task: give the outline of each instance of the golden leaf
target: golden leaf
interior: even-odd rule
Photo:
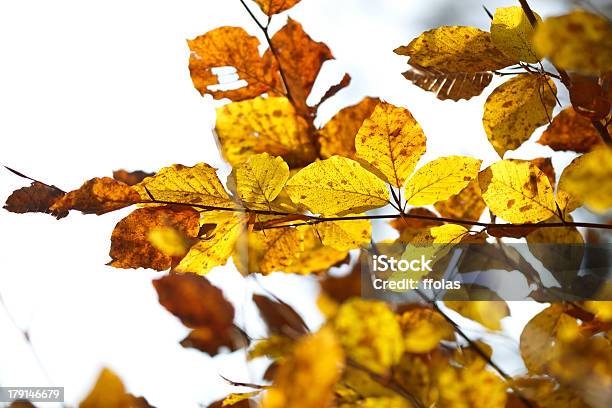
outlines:
[[[233,252],[235,244],[238,238],[243,232],[244,226],[246,221],[242,215],[238,214],[224,214],[220,219],[210,236],[202,239],[192,247],[187,254],[175,268],[176,272],[191,272],[203,275],[210,271],[214,267],[224,265]]]
[[[356,157],[367,162],[375,169],[382,174],[384,180],[397,187],[402,187],[426,149],[426,139],[421,127],[407,109],[395,106],[382,101],[374,110],[369,118],[365,119],[355,138]]]
[[[359,213],[387,205],[389,198],[389,191],[384,182],[352,160],[344,157],[334,156],[328,159],[315,162],[302,169],[290,179],[286,186],[286,190],[293,202],[305,205],[311,212],[329,215],[345,215],[351,213]]]
[[[534,31],[533,27],[523,10],[521,6],[513,6],[504,8],[497,8],[491,23],[491,38],[494,45],[510,58],[530,63],[537,63],[539,59],[534,49],[532,40]],[[537,21],[541,21],[540,15],[534,13]]]
[[[315,224],[314,227],[320,238],[323,244],[339,251],[345,251],[358,248],[367,245],[371,242],[371,231],[372,227],[369,220],[365,219],[363,220],[352,220],[330,221]]]
[[[606,322],[612,322],[612,301],[585,301],[584,304],[585,309],[593,313],[597,319]]]
[[[403,352],[403,340],[399,324],[394,314],[384,302],[378,301],[365,300],[356,298],[349,300],[342,305],[334,319],[333,326],[348,356],[359,364],[378,374],[385,374],[389,368],[398,362]]]
[[[156,200],[177,203],[229,208],[237,207],[225,190],[216,173],[216,169],[205,163],[199,163],[192,167],[176,164],[162,169],[153,176],[146,178],[139,184],[133,187],[138,191],[143,200],[148,200],[152,197]]]
[[[120,378],[108,368],[104,368],[100,373],[98,378],[93,388],[84,400],[79,404],[79,408],[152,408],[142,396],[138,398],[126,392],[125,388]]]
[[[563,172],[560,178],[557,195],[557,199],[561,208],[568,212],[584,203],[591,209],[596,212],[604,212],[612,206],[612,150],[605,147],[601,147],[593,151],[585,154],[574,160]]]
[[[554,82],[536,75],[527,74],[516,76],[496,88],[489,96],[484,104],[483,125],[488,138],[498,154],[503,157],[506,151],[518,148],[531,136],[535,129],[547,123],[552,116],[552,111],[556,103],[555,95],[556,89]]]
[[[243,401],[249,400],[249,399],[258,395],[262,391],[260,390],[244,393],[231,393],[223,400],[222,405],[224,407],[229,406],[233,406]]]
[[[474,27],[454,26],[444,26],[424,32],[406,46],[398,47],[394,52],[399,55],[410,56],[410,64],[416,64],[423,67],[439,69],[445,72],[457,72],[472,73],[496,70],[516,63],[517,61],[507,57],[493,45],[490,34]]]
[[[562,69],[586,73],[597,74],[601,72],[609,71],[612,67],[612,29],[609,22],[605,17],[582,10],[576,10],[568,14],[546,19],[537,27],[533,40],[537,53],[548,58],[557,66]]]
[[[554,188],[555,184],[556,177],[554,168],[552,164],[552,158],[548,157],[548,158],[539,157],[541,158],[536,158],[529,160],[532,163],[542,171],[547,177],[552,187]]]
[[[366,97],[356,104],[346,107],[342,109],[318,131],[321,157],[328,158],[334,155],[339,155],[354,159],[355,157],[355,136],[365,119],[369,117],[379,102],[379,98]]]
[[[251,156],[248,161],[237,166],[234,170],[235,179],[237,186],[237,193],[241,201],[247,204],[247,208],[254,209],[270,210],[272,203],[281,191],[289,177],[290,172],[288,166],[281,157],[275,157],[271,156],[266,153]]]
[[[475,300],[457,301],[449,301],[445,300],[444,303],[446,306],[467,318],[475,321],[492,330],[501,330],[501,319],[510,315],[510,311],[505,301],[479,301]]]
[[[333,387],[340,377],[341,372],[344,361],[344,353],[333,333],[329,328],[324,328],[315,334],[306,336],[297,342],[291,355],[279,367],[274,377],[273,385],[263,399],[262,408],[276,408],[293,407],[298,408],[325,407],[329,405],[333,399]]]
[[[271,16],[275,14],[281,13],[289,9],[301,1],[299,0],[253,0],[258,4],[261,9],[266,15]]]
[[[272,155],[283,157],[290,167],[300,167],[313,161],[316,154],[307,133],[308,125],[304,119],[295,113],[295,109],[286,97],[259,97],[254,99],[227,104],[217,109],[216,132],[225,158],[233,165],[237,165],[247,160],[253,154],[267,152]]]
[[[550,182],[546,175],[532,163],[525,161],[506,159],[495,163],[480,173],[479,178],[479,183],[484,201],[495,215],[511,223],[536,223],[547,219],[556,214],[556,207]]]
[[[434,206],[441,216],[446,218],[461,219],[474,221],[478,221],[483,212],[486,207],[486,205],[482,199],[479,185],[476,178],[468,183],[468,185],[459,192],[445,200],[436,202]]]
[[[599,134],[589,119],[577,113],[571,106],[563,110],[553,118],[551,123],[544,132],[538,141],[539,144],[546,145],[556,151],[563,151],[568,150],[583,153],[590,151],[595,147],[603,143]],[[608,125],[608,131],[612,134],[612,123]]]
[[[265,231],[265,237],[266,247],[263,252],[259,263],[261,272],[267,274],[276,271],[280,271],[289,266],[299,258],[304,248],[303,242],[304,240],[304,235],[301,228],[282,228]]]
[[[404,341],[404,351],[412,353],[426,353],[435,349],[439,344],[441,340],[452,340],[454,336],[454,328],[437,312],[428,308],[414,308],[405,312],[398,318],[403,335]]]
[[[457,193],[467,186],[469,182],[477,176],[482,161],[474,158],[459,156],[448,156],[439,158],[426,164],[414,173],[408,182],[405,188],[406,200],[410,205],[424,205],[433,204],[439,200],[443,200]]]
[[[194,86],[202,95],[210,94],[216,99],[228,98],[234,101],[238,101],[253,98],[272,89],[272,77],[267,72],[258,50],[259,42],[255,36],[250,36],[243,28],[226,26],[212,30],[205,34],[187,41],[191,52],[189,62],[189,68]],[[229,89],[225,76],[230,77],[236,77],[234,83],[241,85],[240,81],[246,81],[246,86],[240,86],[234,89]],[[217,73],[216,69],[225,69],[229,67],[234,68],[230,73]]]

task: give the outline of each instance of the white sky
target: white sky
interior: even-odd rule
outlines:
[[[222,25],[240,25],[253,34],[259,34],[237,0],[88,0],[0,0],[0,133],[2,140],[0,163],[69,191],[93,176],[110,175],[113,169],[123,168],[153,171],[175,162],[190,165],[203,161],[218,167],[223,166],[211,134],[214,121],[214,104],[210,98],[201,98],[192,86],[187,67],[188,51],[185,40]],[[129,213],[128,209],[100,217],[72,214],[59,222],[46,215],[15,215],[2,210],[0,214],[0,292],[19,326],[30,329],[32,341],[55,386],[65,386],[67,403],[73,404],[83,398],[101,367],[109,366],[121,376],[132,393],[143,395],[157,407],[196,407],[228,392],[218,374],[237,380],[254,380],[262,367],[245,370],[243,352],[211,359],[203,353],[182,348],[178,343],[188,331],[158,304],[150,279],[160,274],[141,270],[121,270],[107,267],[110,234],[116,222]],[[442,155],[463,154],[485,159],[485,166],[498,158],[487,142],[481,123],[482,105],[491,88],[469,102],[442,102],[408,83],[401,75],[406,59],[392,53],[393,48],[407,43],[425,29],[442,24],[488,26],[488,20],[481,8],[483,1],[401,0],[305,0],[288,13],[300,22],[314,39],[328,43],[338,61],[324,65],[321,81],[316,84],[318,94],[348,71],[354,83],[326,105],[321,119],[326,120],[337,110],[370,94],[410,109],[428,136],[426,161]],[[0,309],[0,385],[39,386],[49,385],[20,335]],[[317,324],[321,321],[313,305],[314,286],[307,278],[266,279],[266,286],[303,312],[310,323]],[[209,277],[223,287],[254,334],[262,334],[255,311],[241,312],[255,284],[245,285],[231,266],[215,270]],[[513,346],[523,324],[536,310],[517,306],[512,309],[519,314],[505,322]],[[2,201],[15,189],[27,185],[27,181],[0,170],[0,197]],[[550,155],[551,150],[530,142],[516,153],[524,158]],[[560,2],[540,0],[531,3],[543,16],[561,12]],[[515,5],[514,1],[484,1],[492,11],[499,5]],[[563,166],[572,156],[560,154],[554,164]],[[284,17],[278,17],[274,29],[279,28]]]

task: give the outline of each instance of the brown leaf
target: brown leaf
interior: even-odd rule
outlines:
[[[486,207],[486,205],[482,199],[480,189],[477,180],[472,180],[466,187],[457,194],[452,196],[446,200],[437,202],[434,206],[441,216],[446,218],[461,219],[474,221],[478,221],[483,212]]]
[[[599,85],[597,77],[592,77],[575,74],[571,76],[571,86],[569,87],[570,95],[570,100],[577,113],[590,119],[600,120],[609,115],[611,105],[601,85]]]
[[[553,118],[552,122],[543,133],[537,143],[548,146],[555,151],[563,151],[567,150],[582,153],[589,152],[595,147],[603,143],[598,132],[592,124],[590,120],[576,112],[571,106],[563,110]],[[612,134],[612,124],[608,124],[608,129]]]
[[[139,183],[147,177],[153,176],[156,173],[150,173],[139,170],[131,172],[129,172],[123,169],[113,171],[113,178],[118,181],[122,182],[130,186],[135,185]]]
[[[366,118],[370,117],[371,114],[380,101],[378,98],[366,97],[357,104],[343,108],[329,121],[318,132],[321,157],[328,158],[334,155],[340,155],[351,158],[355,158],[355,136]]]
[[[353,297],[357,297],[361,296],[361,262],[357,262],[352,268],[350,273],[344,276],[339,277],[329,276],[329,275],[323,280],[320,283],[322,290],[333,299],[340,303],[341,303]]]
[[[123,183],[107,177],[102,178],[94,178],[85,182],[79,189],[70,192],[58,199],[50,208],[52,212],[61,214],[70,210],[78,210],[85,214],[94,214],[99,215],[126,207],[142,201],[137,191],[131,187]]]
[[[290,93],[299,114],[307,117],[309,109],[305,102],[311,91],[316,78],[324,62],[333,58],[331,51],[324,43],[314,41],[304,31],[301,24],[288,17],[287,24],[273,36],[271,41],[277,55],[279,64],[284,73]],[[264,61],[270,61],[276,59],[270,49],[264,55]],[[276,77],[277,83],[276,88],[283,88],[279,83],[281,80],[280,75]]]
[[[203,327],[192,330],[187,337],[180,342],[183,347],[196,349],[206,353],[212,356],[216,355],[222,347],[226,347],[231,351],[235,351],[248,345],[248,340],[246,336],[242,331],[235,327],[222,331],[215,332],[208,327]]]
[[[66,216],[69,211],[58,211],[54,212],[49,208],[65,194],[61,189],[54,186],[50,186],[34,180],[29,187],[24,187],[14,191],[8,198],[4,207],[8,211],[16,213],[20,213],[37,212],[50,214],[53,213],[58,219]]]
[[[272,300],[267,297],[255,294],[252,298],[259,310],[271,333],[276,334],[283,334],[293,338],[296,335],[302,335],[307,333],[308,329],[305,323],[301,317],[292,307],[281,301]]]
[[[554,168],[552,164],[552,161],[550,157],[546,158],[536,158],[529,161],[540,169],[548,178],[552,187],[554,188],[556,179]]]
[[[151,268],[157,270],[165,270],[177,263],[179,259],[174,259],[153,246],[149,239],[149,233],[153,230],[160,227],[171,227],[188,237],[196,238],[199,232],[199,212],[189,207],[159,206],[161,207],[149,207],[137,209],[123,219],[116,225],[111,237],[111,244],[110,255],[112,260],[109,265],[119,268]]]
[[[260,7],[265,14],[269,16],[283,12],[289,9],[301,1],[302,0],[254,0]]]
[[[427,91],[435,93],[438,99],[443,100],[450,99],[456,101],[463,99],[467,100],[482,93],[482,92],[491,82],[493,75],[489,72],[447,72],[432,67],[428,68],[409,63],[409,69],[402,74],[407,79],[412,82],[417,86]]]
[[[341,90],[348,86],[351,82],[351,78],[349,74],[345,73],[343,77],[340,82],[336,84],[331,86],[324,94],[316,105],[317,107],[330,98],[337,94]]]
[[[259,42],[257,38],[249,35],[243,28],[223,26],[188,41],[191,52],[189,63],[189,68],[194,86],[202,95],[210,94],[216,99],[228,98],[234,101],[239,101],[255,97],[273,88],[272,78],[267,68],[275,68],[271,66],[265,66],[258,50]],[[273,65],[275,61],[271,59],[267,62]],[[241,80],[246,82],[246,86],[241,86]],[[230,72],[226,71],[228,67],[234,68]],[[277,93],[283,93],[280,89]]]

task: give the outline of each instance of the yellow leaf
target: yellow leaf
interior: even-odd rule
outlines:
[[[545,19],[537,28],[533,40],[537,53],[548,58],[559,68],[586,73],[596,74],[600,72],[609,71],[612,67],[612,29],[609,22],[605,17],[582,10],[575,10],[569,14]]]
[[[147,238],[154,247],[165,255],[171,257],[183,257],[194,243],[195,239],[186,235],[186,234],[172,227],[163,226],[154,228],[148,232]]]
[[[289,9],[301,1],[302,0],[254,0],[260,7],[261,9],[266,15],[271,16],[275,14],[281,13]]]
[[[293,349],[294,341],[285,336],[277,335],[273,335],[269,338],[260,340],[254,346],[248,353],[247,359],[250,360],[260,357],[268,357],[274,360],[276,360],[287,355]]]
[[[354,298],[349,300],[342,305],[334,319],[333,325],[336,332],[349,357],[359,364],[378,374],[385,374],[389,368],[398,362],[403,352],[403,340],[400,327],[395,315],[384,302]]]
[[[441,340],[452,340],[454,332],[453,327],[437,312],[428,308],[415,308],[405,312],[398,318],[403,335],[404,341],[404,348],[406,352],[415,353],[426,353],[435,349],[439,344]]]
[[[557,197],[561,208],[569,212],[573,209],[577,208],[583,202],[593,211],[602,213],[612,207],[612,150],[605,147],[601,147],[574,160],[563,172],[559,181]]]
[[[517,61],[507,57],[493,45],[490,34],[474,27],[454,26],[443,26],[423,33],[407,45],[396,49],[394,53],[411,57],[409,63],[419,65],[427,68],[432,67],[447,72],[460,72],[471,73],[495,70],[517,63]]]
[[[237,187],[237,193],[241,201],[247,204],[247,208],[254,209],[270,210],[273,201],[278,196],[289,177],[290,172],[288,166],[281,157],[275,157],[271,156],[266,153],[251,156],[248,161],[237,166],[234,170],[235,179]]]
[[[246,161],[249,157],[256,153],[267,152],[272,155],[283,157],[291,167],[300,167],[313,161],[316,154],[307,133],[308,126],[305,120],[297,114],[291,103],[284,97],[258,97],[253,99],[227,104],[217,109],[216,131],[224,156],[233,166]]]
[[[460,156],[450,156],[439,158],[426,164],[418,170],[414,174],[405,187],[407,203],[415,206],[433,204],[438,201],[446,199],[460,191],[467,186],[469,182],[477,176],[482,161],[473,158]]]
[[[495,163],[480,173],[479,178],[479,183],[482,193],[482,197],[493,213],[499,217],[511,223],[536,223],[547,219],[555,215],[556,208],[551,185],[547,176],[531,162],[508,159]]]
[[[266,248],[265,248],[260,261],[260,269],[262,273],[267,274],[276,271],[281,271],[288,266],[295,262],[300,256],[304,248],[304,235],[301,228],[282,228],[265,231]]]
[[[338,155],[348,157],[353,159],[355,156],[355,136],[365,119],[369,117],[379,102],[379,98],[366,97],[355,105],[349,106],[342,109],[318,131],[321,157],[328,158],[334,155]]]
[[[607,322],[612,322],[612,301],[585,301],[584,304],[585,309],[595,314],[596,318],[602,321]]]
[[[232,406],[242,401],[248,400],[253,397],[258,395],[261,391],[262,390],[258,390],[256,391],[244,393],[232,393],[227,396],[223,401],[222,403],[222,407],[231,406]]]
[[[176,164],[162,169],[153,176],[145,178],[142,182],[132,187],[139,192],[143,200],[150,200],[149,193],[156,200],[180,203],[229,208],[233,208],[237,205],[231,200],[220,181],[216,173],[216,169],[205,163],[199,163],[192,167]]]
[[[442,217],[449,218],[469,220],[474,221],[478,221],[486,206],[481,196],[480,188],[476,179],[474,179],[461,191],[445,200],[435,203],[435,209],[439,212]]]
[[[505,301],[480,301],[471,300],[467,301],[444,301],[445,305],[465,317],[475,321],[492,330],[501,330],[501,319],[510,315],[510,311]]]
[[[202,239],[192,247],[187,254],[175,268],[176,272],[191,272],[203,275],[210,271],[214,267],[225,264],[232,253],[236,242],[239,236],[243,233],[243,229],[246,221],[242,215],[238,214],[227,214],[220,217],[219,222],[209,236]]]
[[[144,398],[137,398],[126,392],[125,388],[120,378],[114,372],[105,367],[100,373],[98,378],[93,388],[85,399],[79,404],[79,408],[151,408]]]
[[[505,8],[497,8],[491,23],[491,38],[494,45],[509,57],[513,59],[531,63],[537,63],[539,59],[534,50],[532,39],[533,37],[534,29],[521,6],[513,6]],[[541,21],[540,16],[534,13],[537,20]]]
[[[374,110],[370,117],[364,121],[355,138],[356,154],[357,158],[364,160],[381,173],[384,180],[397,187],[402,187],[426,149],[426,139],[421,127],[407,109],[394,106],[382,101]]]
[[[358,213],[384,206],[389,202],[389,191],[384,182],[352,160],[344,157],[334,156],[328,159],[315,162],[302,169],[290,179],[286,186],[286,190],[293,202],[305,205],[311,212],[329,215],[345,215],[351,213]]]
[[[538,314],[527,323],[520,337],[520,351],[525,364],[529,371],[539,374],[547,372],[547,366],[550,362],[554,354],[554,346],[557,341],[559,333],[563,331],[565,327],[570,327],[575,323],[575,319],[563,313],[563,306],[560,304],[553,304]]]
[[[341,372],[344,361],[344,354],[333,332],[327,328],[323,328],[319,332],[302,338],[295,346],[291,355],[279,367],[274,377],[273,385],[265,396],[262,404],[262,408],[278,408],[293,407],[297,408],[318,407],[327,407],[333,399],[333,387],[340,377]]]
[[[186,42],[190,49],[189,69],[194,86],[202,95],[210,94],[216,99],[228,98],[235,101],[253,98],[265,92],[269,91],[272,86],[272,77],[268,74],[258,50],[259,42],[255,36],[250,36],[244,29],[237,27],[220,27]],[[234,82],[245,81],[246,85],[232,89],[228,86],[226,78],[222,78],[223,74],[212,71],[216,68],[232,67],[233,71],[228,77],[235,76]]]
[[[371,224],[369,220],[344,220],[340,221],[332,221],[319,223],[314,226],[324,245],[331,247],[339,251],[345,251],[367,245],[371,242]]]
[[[552,111],[556,102],[555,96],[556,88],[553,81],[536,75],[528,74],[524,75],[518,75],[496,88],[489,96],[484,104],[483,124],[485,131],[490,142],[501,157],[509,150],[514,150],[527,141],[536,128],[548,123],[549,118],[552,118]]]

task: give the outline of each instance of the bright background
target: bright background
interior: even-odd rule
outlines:
[[[189,165],[204,161],[227,172],[212,137],[215,101],[201,97],[192,86],[187,67],[188,49],[185,41],[221,25],[243,26],[250,34],[261,35],[237,0],[88,0],[0,0],[0,133],[2,140],[0,163],[65,190],[77,188],[84,180],[122,168],[153,171],[173,163]],[[158,407],[195,407],[218,398],[230,390],[217,374],[239,381],[256,380],[264,365],[245,366],[243,351],[212,359],[196,350],[183,349],[178,343],[188,331],[159,305],[150,280],[161,274],[143,270],[124,270],[107,267],[110,234],[116,222],[129,213],[129,209],[99,217],[74,213],[59,222],[44,214],[16,215],[0,210],[0,293],[10,313],[0,308],[0,386],[65,386],[67,404],[74,405],[85,396],[101,367],[108,366],[122,377],[128,389]],[[441,25],[472,25],[488,30],[488,18],[480,6],[484,1],[492,12],[498,6],[516,5],[517,1],[391,0],[304,0],[289,12],[315,40],[327,42],[338,60],[326,63],[314,90],[317,96],[348,71],[354,83],[323,106],[319,126],[340,108],[357,102],[367,94],[409,108],[428,136],[428,153],[421,163],[442,155],[465,154],[485,159],[485,166],[498,159],[481,128],[482,105],[493,85],[484,94],[465,103],[442,102],[402,78],[406,58],[394,55],[393,48],[407,43],[424,30]],[[257,313],[250,303],[250,295],[261,284],[297,308],[314,327],[322,321],[314,305],[315,284],[307,278],[274,276],[255,282],[242,280],[232,266],[216,268],[209,276],[237,306],[238,316],[255,336],[263,334]],[[513,373],[522,369],[515,350],[522,325],[539,309],[532,305],[512,304],[514,316],[504,321],[505,332],[497,336],[496,359]],[[0,200],[29,183],[2,169],[0,173]],[[532,6],[543,16],[561,13],[569,7],[569,2],[532,0]],[[514,154],[526,158],[551,155],[551,150],[529,141]],[[15,326],[29,331],[40,365]],[[555,155],[555,166],[564,166],[573,156]],[[280,28],[286,15],[275,17],[272,30]],[[481,334],[481,327],[471,325],[473,335]],[[593,1],[600,6],[610,1]]]

